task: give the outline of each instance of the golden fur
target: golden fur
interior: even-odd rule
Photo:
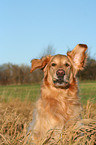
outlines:
[[[58,54],[59,55],[51,56],[47,56],[40,59],[36,59],[32,60],[32,65],[31,72],[38,68],[42,69],[44,73],[44,77],[43,82],[41,89],[41,96],[37,102],[36,105],[36,109],[33,117],[33,121],[30,126],[28,130],[32,130],[34,134],[33,138],[33,142],[37,144],[38,140],[39,140],[51,129],[62,129],[67,122],[71,119],[79,116],[82,109],[78,96],[78,83],[77,85],[76,75],[78,71],[83,69],[85,64],[86,59],[86,55],[85,51],[87,50],[87,45],[83,44],[78,44],[72,51],[68,52],[67,51],[67,56]]]

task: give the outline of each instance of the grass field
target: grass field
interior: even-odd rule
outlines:
[[[32,85],[14,85],[10,86],[12,85],[6,86],[0,86],[0,101],[7,102],[8,102],[12,100],[17,98],[21,100],[22,101],[26,100],[29,101],[27,100],[31,101],[35,101],[40,95],[40,84],[36,84]]]
[[[32,121],[32,118],[34,103],[38,98],[40,95],[40,84],[35,84],[33,85],[20,85],[0,86],[0,145],[32,145],[29,143],[29,136],[26,136],[29,123]],[[80,89],[80,93],[79,95],[84,109],[81,115],[82,115],[82,122],[79,122],[79,124],[83,124],[83,125],[76,127],[76,124],[74,124],[67,129],[63,130],[63,132],[61,132],[61,135],[58,131],[57,133],[61,137],[63,138],[58,138],[58,142],[57,140],[56,142],[52,136],[50,136],[50,140],[48,140],[48,134],[47,136],[39,145],[53,145],[51,144],[58,145],[92,145],[96,144],[96,81],[90,81],[92,82],[86,81],[88,82],[81,82],[79,83]],[[52,134],[49,131],[49,135]]]
[[[7,102],[13,100],[15,97],[15,99],[18,98],[23,101],[26,100],[33,101],[37,100],[37,99],[40,95],[40,84],[36,84],[32,85],[20,85],[0,86],[0,101],[5,102],[3,101]],[[89,82],[80,82],[79,84],[79,88],[80,92],[79,95],[81,99],[81,101],[84,105],[86,103],[88,99],[96,101],[96,81],[89,81],[91,82],[87,81]]]
[[[91,100],[92,101],[93,99],[93,102],[96,102],[96,81],[87,81],[89,82],[85,81],[87,82],[82,82],[78,85],[80,85],[80,94],[79,95],[81,99],[81,101],[84,105],[87,101],[87,100]]]

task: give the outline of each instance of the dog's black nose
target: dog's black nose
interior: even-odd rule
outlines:
[[[59,78],[63,78],[65,74],[65,71],[62,69],[58,69],[56,73],[58,77]]]

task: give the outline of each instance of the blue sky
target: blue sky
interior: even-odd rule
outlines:
[[[88,51],[92,57],[96,58],[96,0],[0,0],[0,64],[6,63],[21,64],[26,64],[30,65],[30,60],[34,58],[39,58],[39,57],[46,48],[50,45],[55,49],[57,55],[58,54],[66,54],[66,53],[69,48],[72,49],[79,43],[85,43],[88,45],[89,49]]]

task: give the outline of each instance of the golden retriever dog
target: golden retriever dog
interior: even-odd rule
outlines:
[[[54,56],[46,56],[40,59],[33,59],[32,61],[32,65],[31,72],[32,72],[37,69],[42,69],[44,73],[44,77],[43,82],[41,89],[41,96],[38,100],[36,104],[36,110],[34,111],[33,120],[29,128],[34,134],[32,138],[35,144],[39,144],[38,141],[43,138],[48,131],[52,129],[58,129],[62,130],[65,124],[70,120],[75,119],[73,118],[78,118],[82,109],[81,104],[79,100],[78,93],[78,87],[76,75],[78,71],[83,69],[85,65],[87,54],[86,56],[87,45],[83,44],[79,44],[71,51],[67,52],[67,55],[63,55],[59,54]]]

